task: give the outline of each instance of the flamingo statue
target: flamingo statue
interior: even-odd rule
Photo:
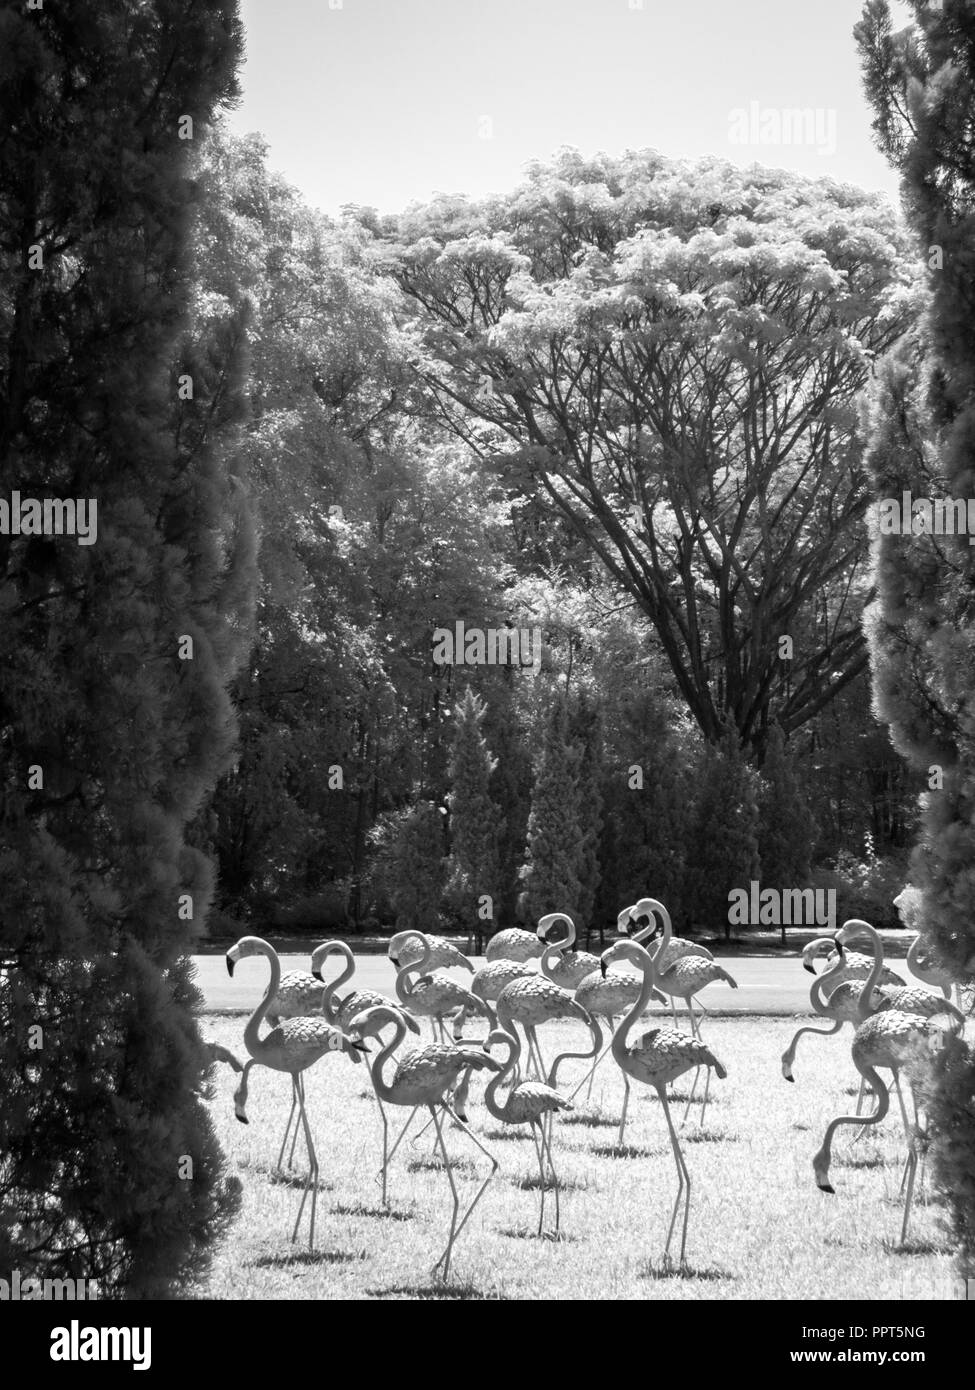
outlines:
[[[400,1006],[405,1006],[417,1017],[429,1017],[439,1029],[441,1040],[445,1039],[443,1018],[463,1012],[465,1017],[469,1013],[486,1017],[489,1027],[495,1023],[493,1012],[488,1002],[441,974],[426,975],[426,971],[432,968],[434,950],[423,933],[413,930],[399,934],[412,962],[406,965],[398,954],[389,957],[397,967],[396,991]],[[417,945],[421,948],[418,955],[415,949]],[[417,979],[410,978],[416,973]]]
[[[599,969],[599,957],[588,952],[574,950],[577,934],[574,920],[567,913],[555,912],[544,916],[539,920],[537,934],[541,947],[541,967],[544,974],[557,985],[569,991],[574,991],[586,976]],[[560,924],[564,924],[566,932],[565,936],[553,942],[548,937],[553,930],[557,931]],[[546,944],[550,949],[545,951]]]
[[[836,937],[837,947],[842,946],[847,938],[861,934],[864,925],[874,934],[874,967],[857,1000],[859,1019],[854,1036],[851,1053],[854,1064],[877,1098],[876,1110],[865,1118],[859,1114],[836,1116],[827,1127],[822,1144],[813,1159],[814,1176],[820,1189],[829,1194],[836,1192],[829,1180],[832,1141],[837,1129],[843,1124],[858,1124],[863,1128],[881,1123],[889,1110],[889,1089],[879,1074],[878,1067],[890,1071],[897,1091],[908,1150],[904,1176],[906,1188],[900,1241],[904,1246],[908,1231],[918,1159],[914,1128],[910,1123],[899,1085],[900,1070],[924,1065],[943,1042],[943,1033],[957,1027],[953,1009],[948,1001],[939,1001],[946,1028],[937,1014],[925,1016],[905,1012],[895,1007],[886,1007],[870,1013],[874,992],[882,971],[882,955],[877,934],[869,924],[855,920],[845,924]]]
[[[484,1099],[485,1107],[493,1117],[508,1125],[529,1124],[539,1166],[540,1188],[540,1204],[537,1237],[542,1235],[544,1219],[545,1193],[547,1183],[546,1160],[554,1192],[555,1216],[554,1234],[558,1236],[560,1224],[559,1183],[552,1156],[550,1135],[546,1132],[544,1120],[559,1111],[574,1109],[572,1104],[551,1087],[535,1081],[521,1081],[519,1067],[521,1046],[517,1035],[502,1028],[491,1030],[484,1047],[489,1052],[495,1043],[507,1047],[508,1055],[500,1073],[491,1078],[485,1090]],[[498,1100],[498,1091],[506,1082],[510,1082],[510,1088],[504,1102]]]
[[[659,915],[663,925],[662,938],[653,959],[668,962],[665,969],[654,972],[656,987],[673,1000],[681,997],[687,1006],[693,1035],[700,1038],[700,1027],[694,1011],[694,997],[711,982],[724,981],[734,989],[738,988],[736,980],[707,953],[702,956],[694,947],[694,943],[683,942],[680,955],[674,958],[671,949],[673,945],[672,926],[668,911],[658,899],[645,898],[638,901],[630,910],[630,920],[644,916],[650,917],[650,926],[629,935],[638,943],[656,930],[655,915]],[[695,1096],[699,1070],[693,1079],[682,1122],[686,1120]],[[701,1114],[701,1124],[706,1110],[710,1080],[710,1069],[706,1075],[705,1091]],[[705,1007],[699,999],[698,1006],[704,1011]]]
[[[655,983],[655,958],[638,943],[630,940],[623,940],[613,944],[601,957],[601,969],[605,971],[616,960],[626,960],[643,973],[643,984],[639,997],[623,1019],[613,1038],[613,1057],[624,1074],[654,1088],[661,1102],[667,1122],[678,1176],[678,1191],[673,1210],[663,1256],[664,1267],[670,1266],[670,1249],[682,1197],[685,1203],[679,1264],[683,1268],[686,1263],[686,1247],[691,1191],[691,1182],[671,1114],[666,1092],[666,1086],[692,1068],[712,1067],[721,1080],[728,1076],[725,1068],[698,1036],[691,1037],[673,1030],[653,1029],[642,1036],[632,1045],[628,1044],[630,1031],[649,1003]],[[621,1147],[623,1128],[621,1124],[620,1142]]]
[[[240,1084],[234,1098],[237,1118],[247,1124],[246,1105],[249,1070],[254,1064],[289,1073],[292,1079],[293,1107],[297,1104],[309,1158],[309,1174],[303,1191],[291,1242],[296,1240],[309,1189],[313,1188],[309,1230],[309,1248],[313,1247],[319,1168],[305,1106],[302,1073],[327,1053],[339,1051],[351,1053],[365,1050],[364,1045],[347,1036],[320,1017],[303,1017],[284,1020],[262,1039],[258,1034],[280,982],[280,962],[274,949],[260,937],[244,936],[226,954],[227,971],[232,978],[238,960],[260,954],[269,960],[270,968],[269,983],[264,995],[245,1027],[244,1044],[251,1060],[244,1066]]]
[[[387,1024],[394,1026],[394,1036],[376,1055],[370,1068],[377,1099],[387,1104],[417,1108],[422,1105],[430,1110],[452,1194],[452,1212],[447,1244],[430,1272],[434,1275],[441,1268],[445,1283],[449,1276],[453,1246],[498,1168],[498,1161],[470,1130],[446,1099],[463,1073],[472,1069],[499,1072],[502,1065],[477,1047],[434,1043],[410,1052],[397,1062],[395,1071],[387,1082],[382,1069],[403,1042],[408,1026],[401,1011],[384,1006],[375,1006],[365,1010],[352,1021],[351,1031],[358,1038],[377,1037],[381,1028]],[[490,1161],[491,1170],[458,1223],[459,1199],[438,1111],[448,1115]],[[393,1155],[387,1153],[388,1135],[384,1119],[384,1141],[383,1170]]]
[[[826,969],[823,973],[824,980],[829,969],[840,961],[841,969],[831,979],[833,988],[848,981],[866,981],[873,968],[873,958],[861,953],[848,950],[843,951],[841,960],[835,944],[834,935],[815,938],[804,947],[802,953],[803,968],[812,974],[816,974],[814,962],[819,956],[827,955]],[[884,963],[878,984],[900,986],[905,984],[904,979]]]
[[[554,1087],[560,1063],[573,1057],[590,1058],[598,1055],[602,1042],[602,1034],[599,1025],[568,991],[557,985],[543,973],[528,975],[514,980],[503,988],[497,1000],[497,1023],[507,1031],[513,1033],[517,1022],[525,1029],[530,1058],[538,1080]],[[556,1057],[547,1079],[536,1032],[539,1026],[550,1019],[577,1018],[589,1027],[593,1040],[593,1049],[584,1053],[563,1053]],[[559,948],[546,947],[542,957],[543,972],[548,954],[560,955]]]

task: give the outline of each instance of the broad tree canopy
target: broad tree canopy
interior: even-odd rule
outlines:
[[[582,538],[649,618],[692,713],[708,739],[719,738],[723,711],[729,711],[742,738],[760,746],[772,716],[790,733],[816,714],[866,663],[860,624],[867,496],[860,456],[856,399],[875,358],[902,334],[913,295],[907,247],[884,200],[849,187],[764,169],[740,170],[714,159],[691,165],[644,152],[588,160],[564,150],[551,165],[535,165],[514,194],[479,202],[443,197],[377,227],[389,269],[413,306],[419,345],[416,362],[434,409],[465,441],[497,466],[512,496],[544,503]]]

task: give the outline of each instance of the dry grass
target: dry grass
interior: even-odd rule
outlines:
[[[536,1298],[543,1289],[548,1298],[939,1299],[960,1297],[937,1201],[922,1199],[915,1211],[909,1247],[897,1249],[904,1142],[896,1105],[884,1124],[851,1149],[852,1129],[841,1129],[834,1151],[833,1198],[817,1190],[810,1165],[829,1117],[853,1110],[856,1074],[849,1059],[849,1036],[801,1042],[794,1086],[782,1080],[778,1060],[796,1025],[792,1020],[734,1019],[707,1022],[706,1038],[730,1071],[725,1083],[713,1079],[705,1130],[698,1128],[696,1108],[683,1133],[693,1188],[688,1244],[689,1274],[665,1275],[659,1262],[677,1182],[663,1114],[654,1094],[634,1084],[625,1155],[613,1151],[623,1086],[610,1058],[598,1072],[591,1105],[583,1104],[555,1128],[554,1153],[563,1188],[563,1241],[535,1240],[538,1198],[534,1149],[527,1128],[503,1133],[482,1107],[476,1084],[469,1111],[473,1129],[502,1165],[455,1248],[451,1285],[443,1287],[427,1274],[445,1239],[450,1206],[446,1176],[432,1157],[432,1127],[414,1149],[405,1141],[390,1170],[391,1212],[382,1212],[376,1175],[381,1149],[379,1117],[365,1068],[340,1055],[327,1058],[306,1074],[306,1094],[321,1170],[315,1251],[308,1252],[306,1228],[294,1247],[290,1239],[301,1187],[271,1180],[290,1100],[289,1078],[255,1067],[248,1106],[250,1126],[236,1123],[231,1102],[235,1079],[225,1066],[216,1075],[212,1110],[224,1147],[244,1186],[243,1214],[197,1295],[212,1298]],[[486,1173],[487,1162],[457,1130],[448,1131],[448,1149],[458,1161],[462,1201],[474,1195],[475,1172]],[[241,1055],[242,1019],[207,1019],[204,1032]],[[541,1031],[546,1059],[553,1055],[558,1028]],[[562,1081],[583,1075],[582,1063],[571,1063]],[[559,1041],[575,1037],[564,1024]],[[393,1124],[407,1112],[392,1110]]]

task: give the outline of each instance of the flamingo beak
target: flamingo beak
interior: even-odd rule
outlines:
[[[229,954],[225,957],[228,975],[233,978],[235,961],[233,959]]]
[[[316,969],[311,972],[314,978],[318,981],[323,982],[323,976],[321,970]]]
[[[399,970],[399,961],[397,957],[390,956],[389,958],[392,964]]]
[[[607,971],[606,963],[601,958],[600,963],[600,969],[601,975],[604,979],[606,977]]]
[[[808,972],[814,975],[816,974],[815,968],[812,964],[807,962],[803,962],[803,968]]]

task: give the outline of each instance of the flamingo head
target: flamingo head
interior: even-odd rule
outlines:
[[[246,936],[241,938],[227,952],[225,957],[228,973],[232,978],[236,963],[246,957],[256,955],[273,956],[273,950],[266,941],[255,936]]]

